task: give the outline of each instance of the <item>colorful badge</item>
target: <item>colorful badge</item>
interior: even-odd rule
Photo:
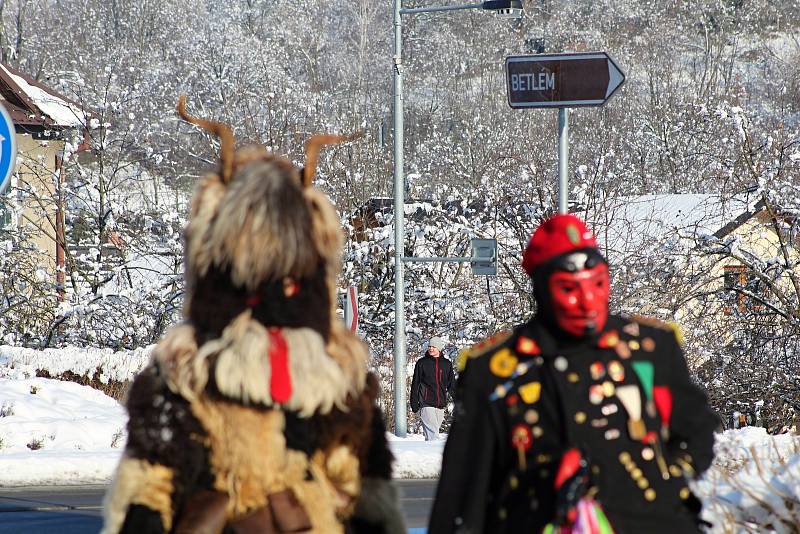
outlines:
[[[590,386],[589,391],[589,399],[591,404],[595,405],[599,405],[604,401],[605,397],[604,389],[601,384],[598,384]]]
[[[541,382],[530,382],[519,387],[518,390],[519,394],[523,401],[527,404],[532,404],[536,403],[540,399],[541,389]]]
[[[649,337],[647,337],[642,340],[641,345],[642,349],[647,352],[653,352],[655,349],[656,344],[655,343],[653,339]]]
[[[490,361],[490,369],[493,374],[504,379],[510,376],[514,373],[518,360],[508,348],[503,348],[493,355]]]
[[[619,340],[619,336],[616,330],[611,330],[606,332],[599,338],[597,346],[600,348],[613,348],[618,344]]]
[[[608,365],[608,371],[609,375],[613,381],[618,382],[624,381],[625,373],[623,365],[617,360],[612,360]]]
[[[525,452],[530,449],[533,441],[532,433],[529,427],[523,424],[518,424],[513,427],[511,437],[511,444],[518,452],[519,468],[525,471],[526,465]]]
[[[536,342],[532,339],[521,335],[518,339],[516,346],[516,349],[518,353],[526,355],[537,355],[541,353],[541,351]]]
[[[614,414],[618,412],[618,408],[616,404],[606,404],[608,405],[604,405],[601,409],[601,413],[606,416],[609,416]]]
[[[619,343],[615,346],[615,350],[618,356],[623,359],[627,359],[631,357],[631,352],[627,344],[623,343]]]
[[[524,413],[524,418],[525,422],[531,425],[536,424],[539,420],[539,415],[537,411],[533,409],[529,409]]]
[[[593,380],[599,380],[604,377],[606,372],[604,364],[600,361],[596,361],[590,365],[590,374]]]
[[[632,336],[637,337],[640,335],[639,324],[635,322],[633,322],[624,326],[623,329],[624,332]]]

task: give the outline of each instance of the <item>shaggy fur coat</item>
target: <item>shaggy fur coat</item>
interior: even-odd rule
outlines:
[[[178,110],[185,119],[220,136],[222,150],[219,170],[203,179],[195,194],[186,233],[186,275],[185,322],[172,328],[155,348],[149,365],[136,377],[125,401],[129,415],[127,444],[104,504],[104,534],[122,533],[405,532],[391,481],[391,460],[381,413],[376,406],[377,380],[366,372],[367,347],[345,327],[335,314],[336,279],[339,273],[342,232],[334,209],[324,194],[310,185],[320,145],[343,139],[325,135],[309,141],[305,170],[255,147],[234,151],[232,134],[224,125],[187,116],[182,98]]]

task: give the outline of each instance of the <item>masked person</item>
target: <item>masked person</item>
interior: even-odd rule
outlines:
[[[676,330],[654,320],[609,315],[609,270],[592,234],[581,220],[571,215],[557,215],[545,221],[533,234],[524,254],[523,267],[533,280],[538,313],[525,324],[494,336],[461,353],[453,423],[444,452],[442,472],[430,521],[429,533],[501,533],[580,532],[628,534],[697,533],[700,503],[687,486],[688,480],[704,471],[711,463],[716,420],[704,394],[691,382]]]

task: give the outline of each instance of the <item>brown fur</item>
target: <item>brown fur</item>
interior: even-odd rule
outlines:
[[[300,480],[304,477],[305,465],[294,465],[294,472],[289,471],[289,463],[283,435],[284,416],[280,411],[259,409],[234,403],[223,402],[203,396],[191,405],[193,412],[209,433],[207,446],[211,452],[210,461],[214,475],[214,489],[230,495],[229,512],[231,517],[243,515],[266,504],[266,496],[270,493],[286,489],[287,480]]]
[[[142,460],[123,456],[116,470],[114,479],[110,489],[104,497],[104,527],[101,534],[113,534],[119,531],[123,524],[129,505],[140,504],[159,512],[165,532],[172,528],[172,482],[173,472],[169,468]]]

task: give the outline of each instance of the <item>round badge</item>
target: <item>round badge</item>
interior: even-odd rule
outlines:
[[[653,449],[649,447],[644,447],[641,452],[642,458],[647,461],[649,461],[653,459],[655,455]]]
[[[567,381],[571,383],[575,383],[579,382],[580,379],[578,374],[574,372],[572,372],[567,375]]]
[[[537,411],[533,409],[530,409],[525,412],[524,417],[526,423],[533,425],[537,423],[539,419],[539,415]]]
[[[589,399],[591,404],[598,405],[602,403],[605,397],[603,386],[599,384],[590,386],[589,391]]]
[[[630,358],[631,352],[627,344],[622,343],[618,343],[615,347],[615,351],[620,358],[625,359]]]
[[[598,361],[592,363],[590,367],[590,374],[593,380],[598,380],[602,379],[605,375],[605,367],[602,362]]]
[[[575,413],[574,418],[575,422],[579,424],[581,424],[585,422],[587,418],[587,416],[585,412],[579,411]]]
[[[513,374],[518,362],[517,358],[513,355],[509,349],[504,348],[493,355],[490,361],[490,369],[493,374],[502,378],[507,378]]]
[[[613,381],[618,382],[624,381],[625,373],[624,368],[620,362],[616,360],[614,360],[608,363],[608,371],[609,375]]]
[[[554,362],[554,366],[556,370],[563,372],[568,368],[568,363],[567,359],[563,356],[559,356],[555,358]]]
[[[527,451],[531,447],[532,441],[532,433],[528,426],[521,424],[516,424],[512,430],[511,441],[513,447]]]
[[[569,240],[573,245],[578,245],[580,242],[580,233],[577,227],[572,224],[566,225],[566,233]]]

